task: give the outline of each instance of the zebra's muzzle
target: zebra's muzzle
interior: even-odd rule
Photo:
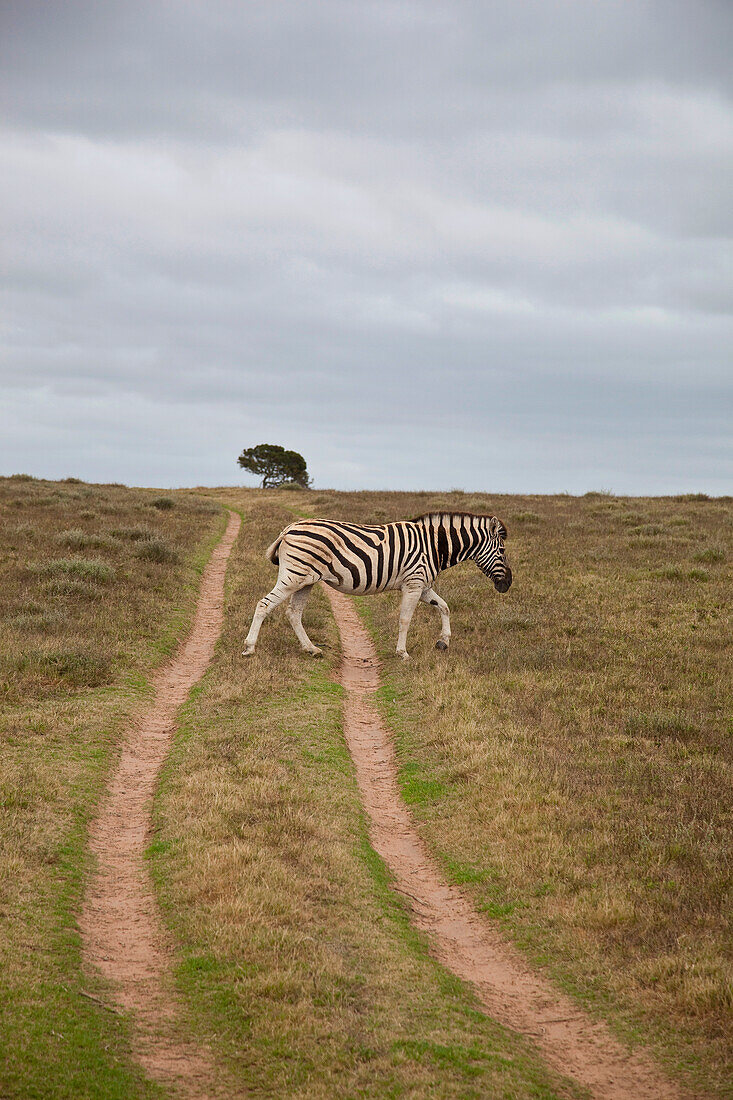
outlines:
[[[506,593],[511,586],[512,582],[512,574],[511,569],[507,566],[505,577],[500,581],[494,582],[496,590],[500,593]]]

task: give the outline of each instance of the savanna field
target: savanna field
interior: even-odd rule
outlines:
[[[229,562],[224,627],[212,664],[186,703],[156,797],[149,863],[176,949],[175,982],[185,1010],[179,1027],[217,1052],[227,1094],[281,1097],[582,1097],[584,1091],[545,1067],[530,1038],[501,1028],[479,1011],[472,991],[432,960],[369,841],[342,729],[338,636],[323,594],[313,596],[303,623],[327,656],[318,662],[303,655],[281,610],[266,621],[253,659],[239,657],[255,603],[276,580],[263,550],[298,515],[380,523],[437,509],[491,512],[506,521],[514,585],[503,597],[470,562],[440,576],[435,587],[450,605],[454,639],[447,654],[434,650],[440,619],[430,607],[418,607],[408,639],[412,662],[395,659],[398,595],[357,599],[383,662],[379,706],[397,741],[401,790],[427,847],[444,872],[534,965],[632,1044],[644,1044],[691,1096],[732,1096],[730,882],[732,685],[730,615],[733,503],[728,497],[622,498],[598,492],[583,497],[214,489],[163,491],[13,477],[0,480],[0,704],[1,774],[0,859],[0,1095],[12,1097],[160,1097],[131,1054],[131,1025],[99,978],[83,970],[76,920],[91,864],[84,837],[118,752],[122,730],[150,697],[150,676],[188,631],[202,567],[226,522],[222,504],[241,511],[244,525]]]

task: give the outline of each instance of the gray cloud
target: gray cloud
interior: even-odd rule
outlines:
[[[319,484],[582,491],[602,484],[620,491],[731,490],[733,469],[725,444],[731,410],[733,117],[730,56],[733,8],[713,0],[500,3],[335,1],[303,5],[6,3],[1,11],[2,201],[6,261],[0,459],[4,468],[168,484],[232,481],[240,446],[271,438],[304,451]]]

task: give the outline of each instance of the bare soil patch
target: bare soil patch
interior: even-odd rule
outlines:
[[[214,550],[203,574],[193,627],[175,658],[155,676],[155,695],[150,708],[126,735],[117,771],[111,779],[106,800],[90,834],[90,846],[97,860],[97,871],[91,883],[80,922],[86,966],[96,966],[113,985],[120,1006],[135,1013],[139,1059],[149,1074],[162,1082],[176,1086],[189,1098],[205,1098],[216,1094],[212,1061],[206,1051],[180,1038],[175,1027],[176,1005],[170,982],[171,950],[158,913],[143,854],[150,839],[150,811],[156,780],[168,750],[178,710],[209,663],[222,626],[224,581],[227,561],[241,524],[239,515],[231,513],[225,533]]]
[[[511,1028],[533,1037],[548,1063],[585,1086],[600,1100],[671,1100],[683,1095],[642,1053],[630,1053],[611,1034],[605,1025],[592,1021],[579,1007],[530,970],[520,957],[480,917],[458,889],[447,884],[428,855],[399,796],[396,761],[392,742],[369,696],[379,688],[379,669],[375,649],[350,599],[326,589],[340,631],[344,654],[340,680],[346,689],[345,734],[356,768],[358,782],[369,819],[371,842],[393,872],[396,888],[409,899],[416,926],[429,936],[434,956],[462,979],[472,983],[489,1015]]]

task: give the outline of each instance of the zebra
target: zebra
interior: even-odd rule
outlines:
[[[505,551],[506,527],[496,516],[463,512],[429,512],[411,520],[372,525],[321,519],[297,521],[284,528],[266,552],[267,559],[280,568],[276,585],[257,604],[242,656],[252,656],[264,618],[281,603],[287,600],[286,613],[302,649],[316,657],[323,653],[309,638],[302,624],[302,614],[312,588],[320,580],[338,592],[368,594],[394,589],[402,589],[396,655],[409,661],[406,645],[407,633],[418,601],[436,607],[441,617],[441,633],[435,648],[447,650],[451,636],[449,608],[432,586],[440,572],[470,558],[493,582],[496,590],[504,594],[513,582]]]

